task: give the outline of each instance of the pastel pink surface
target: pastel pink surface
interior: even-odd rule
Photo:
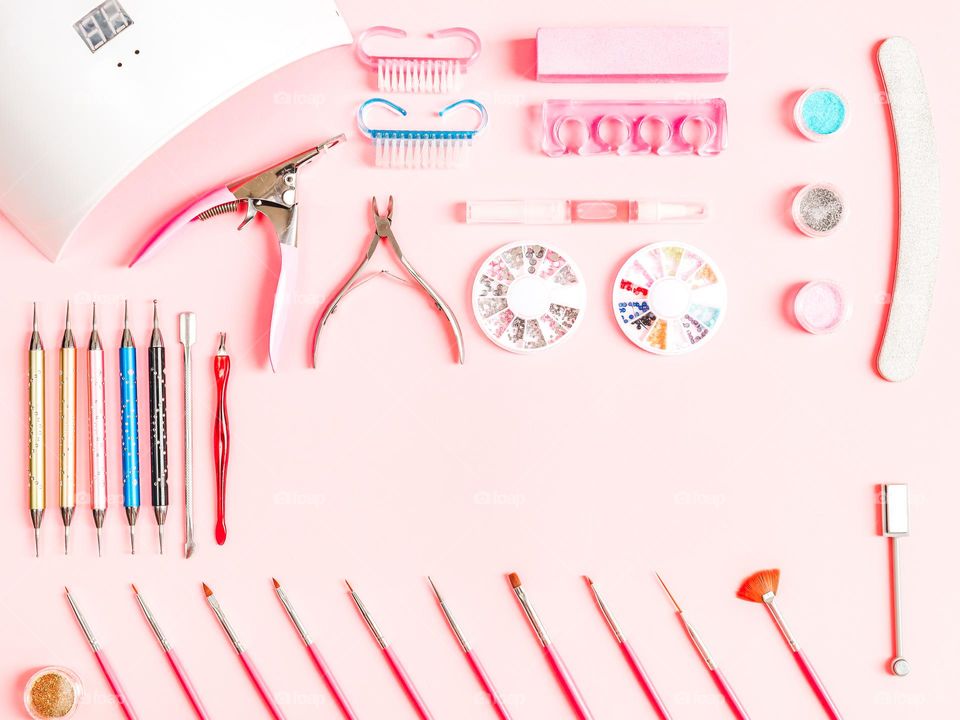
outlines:
[[[56,662],[79,671],[87,692],[77,720],[121,718],[62,594],[64,583],[82,592],[83,608],[144,720],[189,717],[191,711],[128,587],[143,588],[213,718],[267,716],[197,587],[205,579],[228,601],[230,618],[291,720],[337,716],[337,709],[274,595],[272,575],[297,586],[297,608],[361,718],[411,720],[415,717],[341,583],[354,578],[438,718],[472,720],[496,717],[437,608],[426,573],[457,597],[456,614],[517,720],[573,717],[501,575],[515,569],[535,591],[538,610],[598,719],[656,717],[579,578],[586,571],[617,599],[617,617],[678,720],[722,720],[728,711],[651,574],[660,569],[754,718],[810,720],[823,712],[768,617],[734,597],[740,580],[759,567],[780,566],[792,625],[849,720],[932,720],[955,715],[960,616],[943,601],[960,593],[951,565],[960,497],[954,450],[960,424],[956,320],[960,315],[960,244],[945,241],[929,330],[917,376],[899,385],[880,380],[873,366],[892,275],[896,192],[890,130],[873,56],[880,39],[902,33],[918,46],[938,129],[944,198],[960,197],[960,96],[955,92],[957,5],[920,0],[912,5],[812,0],[799,6],[750,2],[606,3],[583,7],[536,0],[453,5],[342,1],[352,31],[387,21],[417,35],[456,23],[478,31],[485,49],[465,77],[464,92],[489,104],[491,125],[475,146],[469,172],[384,171],[370,167],[372,150],[353,128],[356,106],[376,92],[374,75],[343,47],[276,74],[219,108],[153,157],[99,207],[54,265],[0,220],[5,336],[0,382],[8,406],[0,419],[0,453],[8,466],[0,504],[3,717],[19,717],[23,684],[32,669]],[[535,83],[534,34],[544,24],[730,25],[735,67],[726,82],[708,85],[548,85]],[[696,97],[707,91],[729,101],[729,149],[718,157],[548,158],[539,151],[538,105],[548,97]],[[664,239],[697,245],[718,262],[729,286],[730,312],[715,340],[698,352],[678,358],[651,357],[622,338],[607,304],[619,265],[641,245]],[[571,252],[586,276],[589,297],[583,326],[569,343],[529,358],[507,354],[486,340],[470,315],[469,287],[478,263],[498,246],[517,240],[546,240]],[[302,170],[300,272],[278,375],[267,368],[267,338],[279,260],[275,240],[261,218],[237,234],[237,216],[191,224],[148,263],[127,270],[129,258],[163,220],[203,190],[252,172],[342,130],[350,140]],[[147,344],[154,296],[167,346],[171,509],[163,558],[148,504],[140,515],[136,557],[130,558],[120,495],[117,359],[124,296],[141,350]],[[93,299],[106,349],[109,506],[100,561],[87,498],[81,495],[66,559],[56,501],[56,348],[69,298],[78,345],[85,347]],[[468,199],[631,197],[710,201],[712,216],[706,224],[675,226],[466,226],[454,206]],[[324,331],[320,368],[310,370],[310,345],[320,309],[350,272],[370,235],[369,196],[396,194],[395,229],[408,257],[456,311],[465,334],[467,364],[456,366],[446,325],[421,293],[379,278],[347,297]],[[34,299],[48,351],[48,507],[37,561],[26,509],[25,350]],[[902,544],[905,640],[914,672],[896,679],[887,671],[891,650],[888,550],[878,531],[875,483],[910,482],[912,534]],[[231,391],[230,537],[216,547],[212,430],[215,396],[211,364],[219,330],[228,332],[233,364]],[[194,366],[195,460],[198,554],[182,560],[182,374],[176,312],[198,312]],[[795,326],[790,305],[799,284],[818,276],[840,281],[858,312],[841,333],[814,339]],[[811,241],[793,228],[788,206],[797,187],[824,178],[843,188],[852,215],[829,241]],[[791,120],[795,96],[816,83],[843,90],[853,112],[849,132],[825,145],[801,138]],[[411,112],[431,112],[447,98],[404,95]],[[958,214],[946,212],[943,238],[960,237]],[[78,468],[86,468],[86,425],[81,414]]]

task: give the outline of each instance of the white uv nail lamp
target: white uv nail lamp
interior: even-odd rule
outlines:
[[[12,224],[51,260],[56,260],[78,225],[115,185],[173,136],[222,101],[258,79],[286,65],[327,48],[351,42],[351,36],[334,0],[106,0],[59,0],[51,2],[0,0],[0,67],[4,68],[0,91],[0,210]]]

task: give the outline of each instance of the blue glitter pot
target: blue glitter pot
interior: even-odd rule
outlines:
[[[822,87],[817,87],[806,90],[798,99],[794,108],[794,120],[799,131],[808,138],[815,141],[820,141],[833,137],[842,131],[847,124],[849,113],[847,103],[843,96],[831,89]]]

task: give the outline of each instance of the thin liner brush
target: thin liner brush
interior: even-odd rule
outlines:
[[[272,716],[277,720],[286,720],[283,713],[256,667],[240,642],[236,634],[223,612],[218,601],[210,587],[202,583],[203,590],[207,601],[217,618],[234,648],[255,688]]]
[[[652,705],[662,720],[671,720],[671,716],[651,681],[638,657],[624,635],[619,625],[607,605],[604,598],[590,577],[584,576],[584,579],[592,593],[600,611],[606,621],[626,660]]]
[[[559,683],[580,720],[593,720],[593,717],[581,693],[559,654],[554,647],[547,634],[538,616],[527,598],[519,576],[515,573],[511,573],[508,577],[514,592],[526,616]]]
[[[458,624],[449,610],[444,600],[431,577],[427,578],[435,595],[440,608],[447,622],[457,639],[469,663],[481,685],[488,696],[492,706],[502,720],[511,720],[511,717],[493,683],[479,659],[466,639]]]
[[[730,709],[739,720],[750,720],[748,715],[726,678],[720,670],[703,641],[693,626],[687,621],[684,612],[663,580],[657,572],[656,576],[675,609],[676,613],[689,637],[696,648],[719,690],[725,699]]]
[[[383,636],[375,622],[369,614],[366,608],[349,582],[345,580],[349,593],[363,619],[380,647],[387,662],[417,713],[422,720],[434,720],[424,701],[398,658]]]
[[[128,698],[104,652],[69,590],[65,587],[66,596],[81,628],[92,650],[104,676],[119,705],[127,720],[138,720],[136,713],[132,707]]]
[[[836,720],[841,720],[840,713],[806,655],[801,649],[788,627],[776,603],[776,594],[779,585],[780,569],[771,569],[756,572],[744,581],[737,593],[738,598],[752,602],[764,604],[787,642],[806,679],[821,703],[828,716]]]
[[[356,720],[356,715],[336,679],[305,628],[285,592],[277,580],[272,578],[276,593],[292,622],[296,628],[307,648],[316,667],[336,702],[343,716],[349,720]]]
[[[131,584],[135,597],[148,623],[152,629],[177,679],[185,693],[195,713],[200,720],[209,720],[209,716],[204,707],[182,664],[142,596],[135,585]]]

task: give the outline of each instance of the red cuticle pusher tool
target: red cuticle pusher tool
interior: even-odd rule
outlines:
[[[214,456],[216,467],[217,503],[216,541],[220,546],[225,543],[227,535],[225,505],[226,477],[229,457],[230,439],[229,419],[227,408],[227,388],[231,366],[231,361],[226,349],[226,333],[221,333],[219,347],[214,358],[214,371],[217,388],[217,396],[214,435]]]

